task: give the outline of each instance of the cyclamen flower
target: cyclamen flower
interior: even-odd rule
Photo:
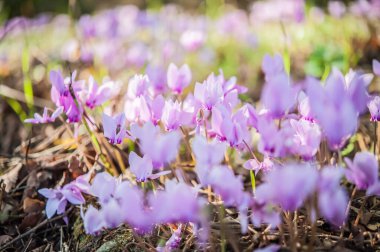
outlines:
[[[138,156],[135,152],[131,151],[129,155],[129,161],[131,172],[136,176],[136,180],[139,182],[143,182],[147,180],[148,179],[155,179],[163,175],[169,174],[171,172],[169,171],[164,171],[154,174],[152,174],[153,169],[152,160],[146,155],[142,158]]]
[[[26,119],[23,121],[26,123],[38,124],[54,122],[57,117],[63,112],[63,107],[59,107],[53,112],[51,116],[48,115],[48,110],[45,106],[42,116],[40,114],[36,113],[34,114],[34,118]]]
[[[181,105],[183,105],[181,103],[177,101],[173,102],[172,100],[167,100],[169,101],[165,101],[165,105],[163,109],[162,114],[161,121],[167,130],[169,131],[178,129],[181,126],[186,125],[190,123],[192,119],[192,115],[189,113],[182,111]]]
[[[270,78],[264,86],[262,93],[261,101],[267,111],[268,109],[269,114],[275,118],[281,117],[291,110],[296,101],[296,92],[295,88],[291,85],[290,81],[290,77],[285,73],[280,73]]]
[[[104,136],[108,139],[111,144],[120,144],[126,136],[127,134],[125,123],[125,116],[124,114],[120,114],[116,116],[112,117],[107,115],[103,112],[103,119],[102,117],[104,132]]]
[[[372,97],[372,98],[367,105],[370,113],[371,115],[371,121],[380,121],[380,97],[378,96],[374,96],[376,97]]]
[[[135,124],[131,125],[131,131],[132,137],[140,139],[140,146],[142,153],[149,156],[152,160],[154,169],[161,168],[164,164],[169,163],[175,159],[177,155],[181,136],[179,132],[173,131],[165,134],[161,133],[159,128],[154,126],[151,122],[146,122],[142,128]]]
[[[167,78],[165,69],[162,68],[164,67],[158,66],[148,65],[146,70],[146,74],[148,77],[150,81],[151,86],[150,87],[149,93],[153,95],[154,96],[159,94],[163,94],[166,90],[166,88]]]
[[[177,229],[172,233],[172,235],[165,244],[165,246],[160,246],[155,249],[159,252],[169,252],[179,247],[181,239],[182,227],[182,225],[179,225]]]
[[[85,94],[85,102],[86,106],[92,109],[104,103],[104,102],[110,98],[111,94],[111,88],[110,83],[107,84],[103,84],[103,85],[99,87],[92,76],[90,76],[88,80],[88,86],[89,84],[88,90],[83,91]]]
[[[91,205],[90,205],[85,214],[82,214],[82,217],[84,225],[85,232],[88,234],[95,235],[97,235],[105,225],[101,214],[100,211],[95,208]]]
[[[167,73],[167,83],[169,88],[174,92],[178,94],[182,93],[183,89],[187,87],[190,84],[192,76],[191,71],[188,65],[186,64],[182,66],[179,68],[175,65],[172,62],[169,66]]]
[[[380,76],[380,62],[378,60],[374,59],[373,60],[373,73],[378,76]]]
[[[368,152],[360,152],[355,155],[353,162],[346,158],[345,160],[348,166],[348,170],[346,172],[346,176],[348,180],[356,185],[360,189],[367,189],[378,182],[378,163],[375,156]]]
[[[126,118],[128,122],[133,123],[144,123],[150,120],[151,118],[151,113],[150,108],[148,104],[147,98],[143,96],[140,96],[133,99],[129,99],[125,101],[124,108],[124,115],[126,115]]]
[[[156,223],[175,223],[180,222],[184,223],[189,222],[198,222],[200,206],[197,196],[197,191],[192,187],[188,185],[183,182],[178,183],[172,180],[167,180],[165,184],[165,190],[159,190],[154,193],[150,194],[149,201],[153,213],[154,212]]]
[[[346,210],[348,202],[348,198],[347,194],[344,189],[340,185],[340,180],[343,174],[343,171],[341,167],[324,167],[321,172],[319,177],[318,190],[318,207],[321,214],[328,221],[333,224],[337,226],[341,226],[344,222],[346,218]]]
[[[266,198],[265,202],[271,202],[280,205],[283,210],[288,211],[294,211],[300,207],[308,196],[314,191],[318,178],[318,174],[315,168],[312,167],[308,164],[300,165],[302,164],[289,164],[284,167],[278,167],[267,174],[265,178],[266,182],[262,185],[266,188],[265,196]],[[286,183],[282,182],[286,180]]]
[[[63,110],[66,114],[68,118],[68,122],[71,123],[79,122],[82,118],[83,109],[80,103],[75,101],[79,96],[77,94],[80,90],[80,86],[82,85],[82,81],[75,81],[76,74],[75,70],[70,78],[64,79],[59,71],[52,70],[50,73],[50,78],[52,85],[51,94],[52,100],[56,105],[58,107],[62,106]],[[69,86],[66,82],[70,82],[72,86],[73,94],[70,94]],[[71,96],[74,95],[75,97]]]
[[[244,115],[243,111],[239,110],[236,114],[233,115],[222,105],[212,108],[212,117],[211,119],[212,133],[215,134],[220,141],[226,141],[233,147],[243,148],[243,141],[250,141],[250,136],[247,125],[247,119]]]
[[[216,103],[222,102],[224,98],[224,94],[221,83],[219,82],[217,78],[215,78],[214,74],[212,74],[208,76],[208,77],[202,84],[197,82],[195,85],[194,92],[194,98],[201,103],[204,108],[208,110],[211,110]]]
[[[321,140],[321,133],[320,129],[318,125],[309,121],[303,119],[299,120],[290,119],[290,126],[294,129],[295,135],[294,134],[292,149],[294,153],[299,155],[305,159],[309,159],[313,157],[318,151]]]
[[[264,72],[266,81],[269,81],[269,79],[282,73],[284,73],[284,66],[282,57],[278,54],[274,55],[273,57],[267,54],[266,54],[263,59],[262,64],[262,71]]]
[[[253,170],[255,173],[256,174],[261,170],[265,173],[267,173],[271,171],[274,167],[274,163],[272,161],[269,157],[264,157],[264,159],[262,162],[258,162],[256,159],[250,159],[245,162],[243,166],[245,168],[249,170]]]
[[[356,72],[350,69],[349,73],[346,74],[345,78],[345,82],[347,93],[351,100],[355,108],[359,114],[361,114],[365,112],[367,108],[367,104],[370,98],[367,89],[373,78],[373,74],[363,74],[359,72]]]
[[[67,85],[65,85],[64,79],[62,76],[61,72],[59,71],[52,70],[50,73],[50,80],[52,84],[52,88],[53,88],[57,91],[60,96],[68,96],[69,94],[69,89]]]
[[[91,186],[89,190],[90,194],[98,198],[100,203],[103,203],[108,201],[114,194],[117,187],[117,181],[113,176],[106,172],[101,172],[103,173],[98,173],[94,178]]]
[[[215,165],[219,165],[224,159],[224,155],[227,147],[224,143],[218,142],[214,139],[213,141],[209,142],[208,143],[206,138],[199,135],[196,135],[193,140],[192,145],[192,149],[195,155],[197,164],[212,166]]]
[[[221,197],[224,202],[225,206],[239,206],[242,202],[244,198],[244,189],[242,181],[240,176],[235,176],[232,170],[225,166],[217,166],[212,169],[209,175],[207,183],[212,187],[216,194],[221,196]]]
[[[345,83],[343,75],[336,69],[334,69],[326,81],[325,87],[322,87],[319,82],[313,79],[308,79],[307,84],[307,94],[310,100],[311,110],[327,139],[330,149],[334,150],[338,150],[343,147],[347,140],[356,132],[358,123],[358,113],[352,101],[345,88]]]
[[[76,185],[74,180],[74,182],[65,185],[63,188],[51,189],[46,188],[38,190],[39,193],[48,199],[46,206],[46,212],[47,218],[51,218],[55,213],[60,214],[64,213],[68,202],[75,205],[81,204],[85,203],[85,199],[82,195],[82,190]]]
[[[127,96],[132,99],[137,97],[146,95],[148,92],[148,88],[150,84],[150,81],[147,75],[134,75],[130,80],[128,84],[128,87]]]
[[[310,100],[303,91],[299,92],[298,101],[298,111],[302,118],[306,120],[314,122],[314,118],[311,111],[310,102]]]

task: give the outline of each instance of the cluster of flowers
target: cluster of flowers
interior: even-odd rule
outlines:
[[[380,116],[380,97],[371,97],[366,90],[374,75],[351,70],[346,76],[334,68],[323,86],[317,79],[308,77],[296,86],[285,70],[281,56],[265,55],[262,66],[266,81],[258,108],[239,99],[239,94],[246,92],[246,88],[238,85],[236,78],[226,79],[222,73],[209,75],[203,83],[196,82],[193,93],[185,93],[192,81],[191,71],[187,65],[179,67],[173,64],[168,67],[165,85],[157,86],[148,75],[136,75],[130,79],[124,99],[124,112],[113,116],[103,112],[102,121],[104,135],[111,144],[122,144],[127,137],[138,144],[141,157],[133,151],[129,153],[130,172],[134,174],[134,180],[128,181],[113,177],[107,173],[89,173],[58,189],[41,189],[40,193],[47,198],[46,212],[49,218],[56,213],[64,213],[67,203],[85,205],[84,193],[97,198],[98,208],[91,205],[82,214],[86,233],[97,234],[106,228],[113,228],[126,223],[139,233],[150,232],[157,224],[174,223],[191,223],[196,234],[203,240],[207,237],[209,223],[203,210],[210,202],[199,192],[208,187],[222,200],[225,207],[237,208],[243,234],[247,232],[249,221],[256,226],[266,223],[275,229],[281,222],[281,211],[294,211],[309,203],[312,209],[314,222],[317,213],[336,226],[340,226],[345,222],[348,200],[347,193],[340,183],[344,177],[369,195],[380,195],[380,182],[378,178],[378,163],[374,155],[367,152],[358,152],[352,162],[346,158],[347,169],[343,167],[343,163],[326,166],[317,163],[316,155],[322,141],[326,141],[331,151],[340,151],[357,130],[359,117],[370,110],[372,120],[377,121]],[[53,121],[61,113],[65,113],[69,123],[94,123],[86,111],[99,107],[116,94],[113,88],[118,85],[106,79],[100,87],[91,76],[87,82],[75,80],[75,73],[65,80],[59,71],[52,71],[50,75],[52,86],[51,96],[58,108],[51,117],[46,112],[26,121],[33,123],[44,123]],[[252,154],[252,159],[246,160],[244,167],[257,173],[263,173],[264,179],[253,192],[245,190],[242,177],[234,174],[234,170],[225,158],[228,148],[234,148],[242,156],[248,152]],[[181,142],[187,142],[192,151],[199,185],[195,187],[186,182],[180,169],[169,170],[178,156]],[[144,183],[165,176],[166,180],[164,187],[146,191]],[[252,134],[259,135],[257,149],[263,156],[261,162],[252,151]],[[373,68],[375,75],[380,76],[380,63],[374,59]],[[179,234],[175,233],[172,240],[177,244]],[[317,205],[311,203],[317,194]],[[301,161],[284,161],[290,158]],[[173,174],[177,179],[169,179]]]

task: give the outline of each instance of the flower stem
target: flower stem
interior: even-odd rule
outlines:
[[[222,202],[220,205],[219,212],[219,216],[221,227],[221,242],[220,240],[221,250],[222,252],[226,252],[226,244],[225,229],[224,225],[225,211],[224,205]]]

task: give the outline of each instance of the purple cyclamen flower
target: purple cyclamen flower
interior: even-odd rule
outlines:
[[[212,133],[215,134],[220,141],[226,141],[233,147],[243,148],[243,141],[250,142],[250,134],[248,130],[247,123],[247,119],[242,110],[237,111],[234,115],[224,106],[220,104],[221,105],[213,107],[212,112],[211,124],[212,128]]]
[[[371,121],[380,121],[380,96],[375,96],[374,95],[367,105],[370,113],[371,115]]]
[[[319,209],[323,217],[328,221],[333,224],[337,226],[341,226],[344,222],[346,218],[346,214],[345,214],[348,202],[348,198],[346,192],[341,188],[337,188],[336,190],[332,191],[325,192],[319,193],[318,202]]]
[[[99,210],[98,210],[91,205],[90,205],[85,214],[82,216],[84,225],[85,231],[87,234],[95,235],[99,234],[99,233],[104,226],[104,222],[102,216],[102,215]]]
[[[178,182],[171,180],[167,180],[165,184],[165,190],[159,190],[154,193],[150,194],[149,200],[151,207],[152,211],[154,212],[155,218],[157,224],[162,223],[190,222],[197,222],[199,217],[199,202],[197,196],[197,190],[183,182]]]
[[[75,205],[82,204],[86,201],[82,195],[82,190],[76,185],[75,181],[65,185],[63,188],[51,189],[45,188],[38,191],[43,196],[48,199],[46,206],[46,214],[48,218],[51,218],[55,213],[60,214],[64,213],[68,202]]]
[[[263,88],[261,101],[267,111],[268,109],[269,114],[275,118],[281,117],[291,110],[296,101],[296,91],[294,87],[290,84],[290,78],[287,74],[283,72],[271,77],[267,82]]]
[[[264,72],[266,81],[269,81],[269,79],[280,74],[284,72],[284,66],[282,57],[278,54],[275,54],[273,57],[267,54],[266,54],[263,59],[262,64],[262,71]]]
[[[128,89],[127,94],[128,98],[133,99],[137,97],[146,95],[148,92],[148,88],[150,85],[150,81],[147,75],[134,75],[130,80],[128,84]]]
[[[216,104],[223,101],[224,97],[224,91],[223,93],[222,83],[218,81],[214,74],[212,74],[208,76],[208,77],[202,84],[197,82],[195,85],[194,92],[194,98],[201,103],[204,108],[208,110],[211,110],[215,104]]]
[[[143,96],[140,96],[133,99],[128,99],[125,101],[124,108],[124,113],[126,116],[127,121],[131,123],[144,123],[150,120],[151,116],[151,113],[150,108],[148,103],[149,99]]]
[[[63,77],[60,71],[58,71],[52,70],[50,73],[50,80],[52,84],[52,88],[53,88],[57,91],[60,96],[68,96],[69,94],[69,89],[67,85],[65,85],[65,82]]]
[[[226,166],[215,166],[211,171],[208,178],[208,184],[212,187],[216,194],[221,196],[221,197],[224,202],[225,206],[239,206],[242,202],[244,198],[244,189],[242,181],[240,176],[235,176],[232,170]]]
[[[227,145],[224,143],[219,142],[214,139],[212,142],[208,142],[205,138],[199,135],[196,135],[192,143],[192,149],[196,158],[196,172],[200,182],[203,186],[207,186],[208,177],[213,167],[219,165],[223,160]]]
[[[172,100],[168,100],[164,102],[166,103],[165,104],[162,112],[161,121],[165,127],[165,129],[169,131],[173,130],[177,130],[180,126],[182,126],[186,125],[190,123],[192,119],[192,114],[183,111],[181,107],[182,105],[181,103],[177,101],[173,102]]]
[[[373,63],[373,73],[378,76],[380,76],[380,62],[378,60],[374,59],[372,63]]]
[[[345,173],[341,167],[336,167],[332,166],[330,167],[324,167],[320,173],[318,181],[318,207],[321,214],[325,219],[336,226],[341,226],[344,222],[346,218],[346,210],[348,202],[348,197],[346,192],[340,185],[341,176]]]
[[[117,186],[117,182],[115,178],[113,176],[106,172],[101,172],[103,173],[98,173],[94,178],[91,186],[89,190],[92,195],[96,197],[98,197],[100,203],[107,202],[114,194]]]
[[[45,106],[42,116],[40,114],[36,113],[34,114],[34,118],[26,119],[23,121],[26,123],[38,124],[54,122],[57,117],[63,112],[63,107],[60,106],[53,112],[51,116],[48,115],[48,110]]]
[[[322,87],[320,83],[314,79],[308,79],[307,84],[307,94],[310,100],[311,110],[327,139],[330,149],[334,150],[338,150],[343,147],[347,140],[356,132],[358,123],[358,113],[351,99],[346,90],[344,76],[336,69],[334,69],[326,81],[325,87]]]
[[[146,73],[149,79],[151,84],[151,88],[150,93],[154,95],[162,94],[166,91],[166,87],[167,79],[165,68],[164,70],[163,67],[159,66],[148,65],[146,71]]]
[[[321,140],[321,132],[318,124],[308,121],[303,119],[299,120],[290,119],[290,124],[294,131],[293,144],[291,148],[294,153],[300,156],[305,159],[309,159],[313,157],[318,151]]]
[[[112,87],[110,86],[111,82],[108,82],[108,84],[104,84],[99,87],[98,85],[92,76],[90,76],[88,80],[88,90],[83,91],[85,94],[85,99],[84,99],[86,106],[92,109],[102,104],[107,100],[109,99],[111,95],[111,91]]]
[[[152,160],[154,169],[161,168],[164,164],[169,163],[175,159],[177,155],[180,142],[182,136],[176,131],[172,131],[165,134],[161,133],[159,128],[155,126],[149,121],[144,124],[142,128],[135,124],[131,125],[131,133],[134,138],[138,138],[140,141],[140,146],[142,153],[149,156]]]
[[[371,153],[367,152],[360,152],[355,155],[353,162],[347,158],[345,160],[348,166],[348,168],[346,172],[346,176],[348,180],[356,185],[360,189],[367,189],[378,181],[378,163],[375,156]]]
[[[181,238],[182,229],[182,225],[179,225],[177,229],[172,233],[172,235],[165,244],[164,246],[159,246],[155,249],[159,252],[169,252],[173,250],[178,248],[180,244]]]
[[[111,144],[121,144],[124,138],[126,137],[127,133],[126,129],[125,122],[126,121],[125,116],[123,113],[113,117],[107,115],[107,114],[103,113],[102,121],[103,123],[104,132],[104,136],[108,139]]]
[[[219,142],[215,140],[208,142],[206,138],[202,136],[198,135],[196,135],[193,140],[192,144],[192,148],[195,155],[197,164],[207,165],[211,166],[215,165],[219,165],[224,159],[224,155],[226,150],[226,144]]]
[[[147,180],[148,179],[155,179],[163,175],[165,175],[170,173],[170,171],[163,171],[158,173],[152,174],[153,169],[152,160],[146,155],[142,158],[138,156],[135,152],[131,151],[129,155],[129,161],[131,172],[136,176],[136,180],[139,182],[143,182]]]
[[[183,89],[187,87],[190,84],[192,76],[191,71],[188,65],[186,64],[178,68],[175,64],[171,63],[169,66],[167,73],[167,83],[169,88],[174,92],[178,94],[182,93]]]
[[[348,74],[346,74],[345,78],[345,82],[347,93],[351,100],[355,108],[359,114],[363,114],[367,109],[367,102],[368,104],[370,98],[367,89],[373,78],[373,74],[364,74],[350,70]]]
[[[299,92],[298,101],[298,111],[300,115],[301,115],[303,119],[311,121],[314,121],[314,118],[311,111],[310,102],[310,100],[303,91]]]
[[[288,211],[294,211],[300,207],[308,196],[314,191],[318,178],[318,174],[315,168],[312,167],[308,164],[289,164],[284,167],[278,167],[267,174],[266,179],[267,192],[265,193],[267,197],[266,201],[272,202],[281,206],[283,210]],[[283,183],[284,180],[287,183]],[[299,189],[302,188],[302,191]]]
[[[243,166],[245,168],[249,170],[253,170],[255,173],[256,174],[261,170],[265,173],[267,173],[271,171],[274,167],[274,163],[273,162],[270,158],[266,156],[263,160],[264,161],[260,162],[255,159],[250,159],[245,162]]]

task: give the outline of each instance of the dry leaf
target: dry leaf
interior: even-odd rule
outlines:
[[[20,230],[22,231],[27,229],[28,228],[35,227],[33,226],[37,225],[40,220],[42,216],[42,214],[37,212],[38,213],[30,213],[24,217],[19,227]]]
[[[4,244],[13,239],[11,236],[7,235],[0,235],[0,245]]]
[[[20,163],[11,169],[5,174],[1,176],[0,175],[0,180],[4,180],[3,181],[5,185],[5,191],[8,192],[14,187],[16,183],[18,178],[18,174],[21,168],[22,168],[22,164]]]
[[[41,212],[44,209],[45,203],[37,199],[33,199],[29,197],[26,197],[23,202],[23,209],[25,213]]]

